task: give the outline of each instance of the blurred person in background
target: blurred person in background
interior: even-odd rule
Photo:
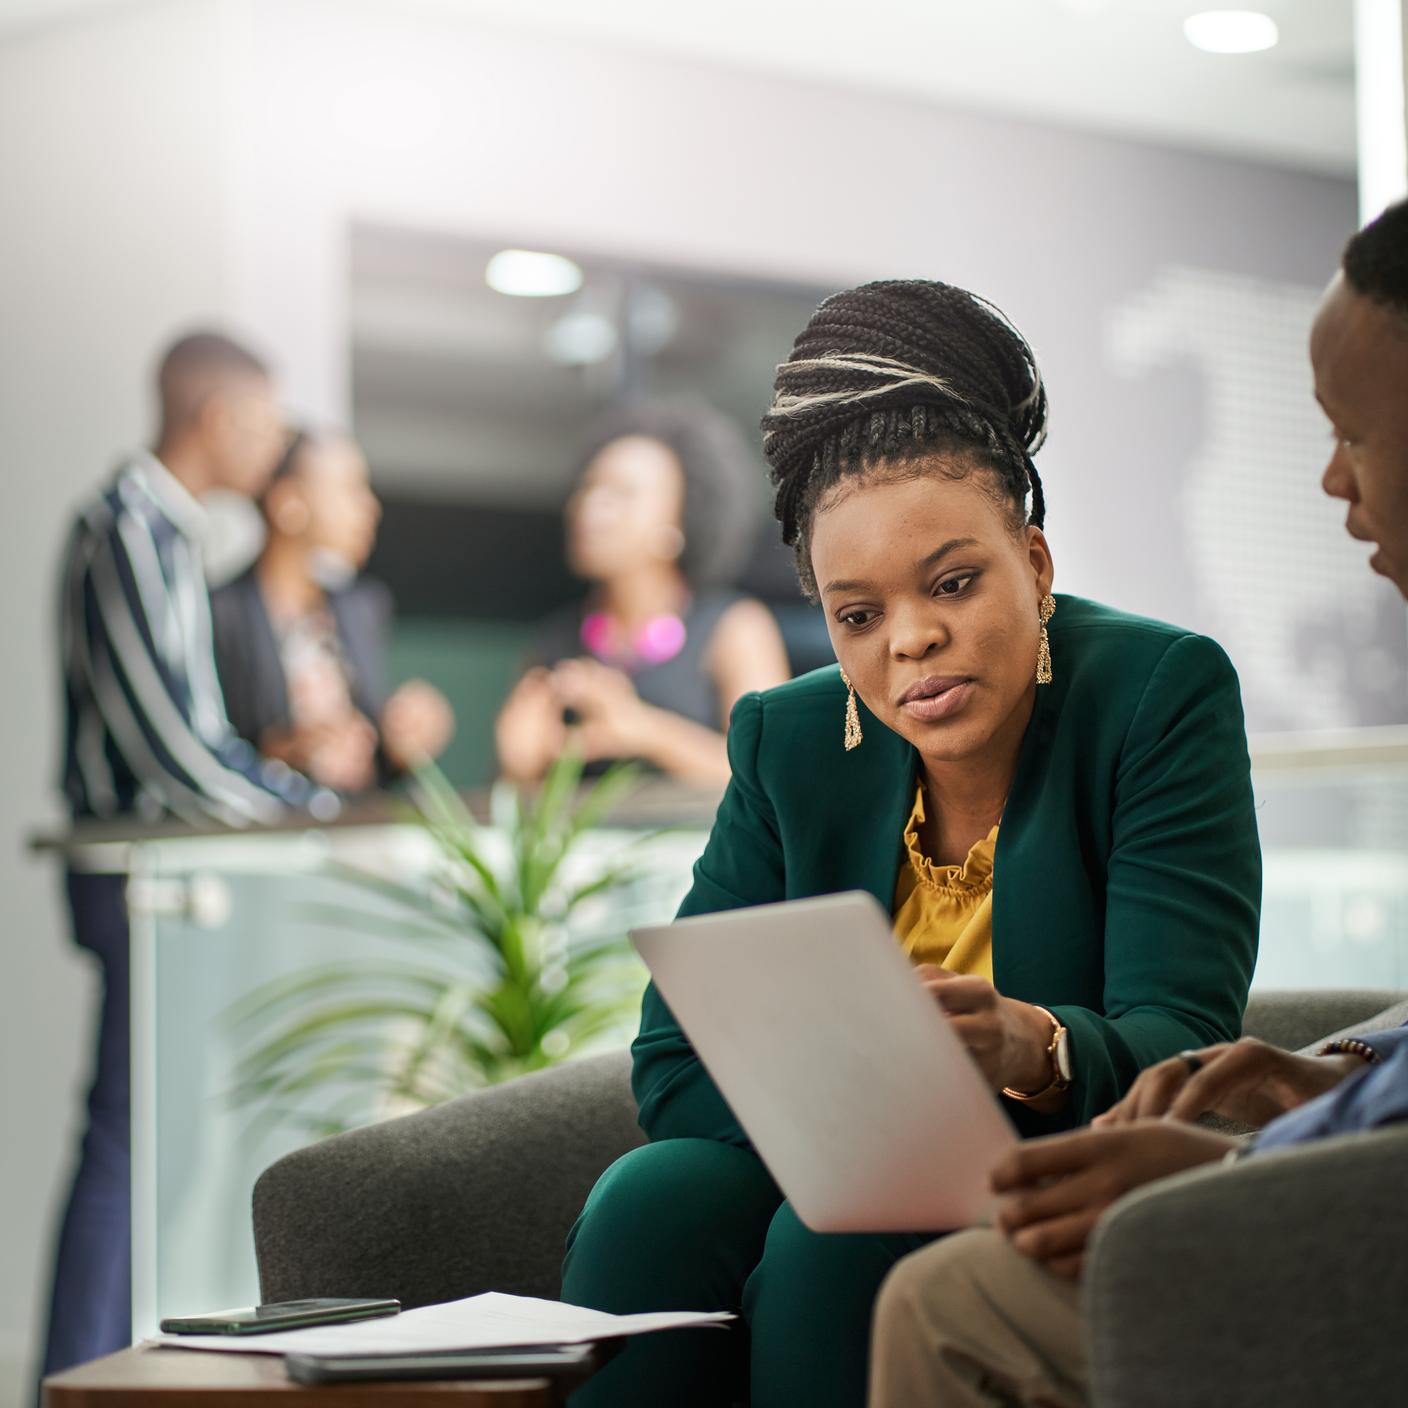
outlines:
[[[443,752],[454,730],[453,712],[441,692],[422,680],[410,681],[389,694],[384,683],[387,640],[392,614],[391,596],[382,584],[357,577],[372,551],[381,514],[363,453],[348,436],[295,433],[260,501],[266,529],[266,545],[250,570],[212,594],[216,655],[229,716],[237,732],[267,758],[280,760],[325,786],[348,794],[366,791]]]
[[[590,433],[576,486],[566,505],[567,555],[572,571],[593,586],[588,598],[545,622],[532,655],[533,663],[509,695],[495,727],[502,773],[518,781],[538,780],[572,737],[589,764],[620,758],[635,758],[682,782],[721,786],[730,776],[724,734],[733,704],[744,694],[783,683],[790,673],[781,634],[764,605],[724,586],[751,547],[751,476],[747,448],[731,420],[699,402],[630,405],[604,418]]]
[[[161,362],[158,378],[161,425],[156,447],[126,459],[106,488],[82,509],[67,541],[62,576],[60,622],[65,711],[63,789],[74,821],[177,817],[195,824],[275,821],[291,806],[331,816],[338,801],[286,767],[264,765],[230,727],[218,683],[202,554],[205,514],[198,499],[216,488],[252,497],[261,493],[285,446],[285,432],[268,369],[251,351],[217,332],[197,332],[174,343]],[[103,993],[86,1133],[58,1241],[43,1371],[51,1374],[130,1344],[129,959],[124,875],[88,873],[72,867],[65,878],[75,941],[101,965]]]

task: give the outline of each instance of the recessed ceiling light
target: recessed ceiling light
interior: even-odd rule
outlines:
[[[583,273],[579,266],[570,259],[551,253],[509,249],[495,254],[487,264],[485,274],[487,285],[505,295],[531,297],[563,296],[577,291],[583,283]]]
[[[1259,11],[1241,10],[1214,10],[1194,14],[1184,21],[1184,35],[1192,45],[1207,52],[1223,54],[1241,54],[1263,51],[1275,47],[1279,38],[1278,27],[1272,17]]]

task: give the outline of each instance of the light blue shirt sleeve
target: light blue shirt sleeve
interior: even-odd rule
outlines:
[[[1399,1027],[1378,1032],[1364,1033],[1359,1039],[1372,1048],[1386,1061],[1398,1052],[1408,1046],[1408,1022]]]
[[[1288,1147],[1303,1142],[1361,1131],[1408,1119],[1408,1026],[1387,1032],[1368,1034],[1361,1039],[1384,1057],[1383,1064],[1366,1067],[1332,1090],[1268,1124],[1248,1152],[1249,1156],[1271,1149]]]

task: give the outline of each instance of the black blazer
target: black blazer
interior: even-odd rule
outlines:
[[[290,720],[287,683],[271,620],[253,568],[211,593],[211,609],[216,659],[228,717],[236,732],[256,747],[264,730],[289,728]],[[345,589],[329,592],[327,599],[350,675],[349,686],[353,704],[377,726],[386,701],[385,660],[392,610],[391,594],[383,584],[372,580],[357,580]]]

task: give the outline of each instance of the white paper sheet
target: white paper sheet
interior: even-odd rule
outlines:
[[[497,1293],[487,1293],[462,1300],[405,1311],[393,1316],[341,1324],[247,1336],[160,1335],[150,1342],[171,1347],[248,1353],[373,1354],[428,1353],[559,1343],[579,1343],[662,1330],[722,1324],[734,1318],[729,1312],[657,1312],[617,1315],[557,1302]]]

